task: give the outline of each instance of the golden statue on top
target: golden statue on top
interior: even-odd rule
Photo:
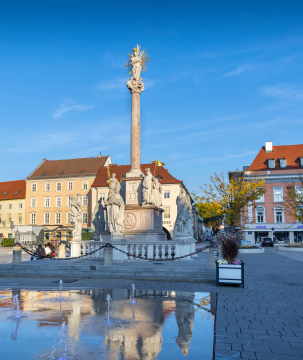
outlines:
[[[133,54],[127,54],[128,56],[128,60],[126,64],[124,66],[128,67],[129,73],[128,71],[128,75],[132,74],[132,79],[137,80],[139,80],[141,72],[145,71],[149,71],[147,69],[147,64],[151,58],[149,57],[148,56],[147,51],[149,50],[141,50],[141,48],[137,43],[137,47],[133,49]]]

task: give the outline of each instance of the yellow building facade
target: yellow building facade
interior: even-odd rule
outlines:
[[[14,238],[14,226],[19,225],[25,225],[25,207],[26,203],[25,199],[26,189],[26,185],[25,180],[20,180],[16,181],[2,182],[0,184],[0,238]]]
[[[83,229],[91,227],[92,215],[91,186],[100,167],[105,166],[110,163],[110,156],[100,156],[95,158],[88,158],[61,160],[44,160],[26,180],[26,188],[27,194],[25,208],[25,225],[43,225],[45,228],[45,232],[57,229],[57,236],[61,236],[59,232],[66,231],[71,232],[72,228],[71,219],[69,214],[71,210],[71,196],[77,197],[78,193],[81,197],[81,201],[83,216]]]

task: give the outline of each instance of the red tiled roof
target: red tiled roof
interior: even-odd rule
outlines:
[[[160,175],[161,177],[160,183],[165,184],[172,183],[182,183],[182,181],[178,180],[171,175],[168,170],[163,167],[158,166],[156,169],[155,176]],[[91,187],[105,187],[109,185],[105,182],[108,179],[107,168],[105,167],[100,168],[96,177]],[[131,166],[129,165],[110,165],[109,170],[110,170],[110,174],[114,173],[116,174],[116,178],[120,181],[123,175],[130,170]],[[155,164],[154,163],[150,164],[141,164],[141,171],[146,175],[145,169],[150,168],[151,173],[154,174],[155,168]]]
[[[6,200],[21,199],[25,198],[26,190],[26,184],[25,180],[20,180],[16,181],[0,182],[0,200]]]
[[[279,163],[278,159],[285,158],[287,162],[287,167],[281,169],[285,170],[290,169],[302,169],[298,158],[303,156],[303,143],[298,145],[289,145],[273,146],[273,152],[266,152],[264,146],[263,146],[254,160],[248,169],[248,171],[276,170],[280,170]],[[276,165],[275,169],[268,169],[267,159],[274,159]]]
[[[59,178],[86,176],[95,176],[97,173],[100,167],[103,167],[107,160],[108,156],[99,157],[83,158],[60,160],[45,160],[34,170],[35,171],[26,178],[29,180],[36,179]]]

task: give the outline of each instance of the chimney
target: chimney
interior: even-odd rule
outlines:
[[[269,142],[265,142],[265,151],[268,152],[272,152],[273,151],[272,146],[272,142],[271,141]]]
[[[102,157],[101,151],[98,156],[99,158]]]

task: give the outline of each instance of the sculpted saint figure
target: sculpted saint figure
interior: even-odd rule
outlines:
[[[153,179],[153,181],[152,200],[151,198],[152,203],[153,203],[158,207],[160,207],[162,204],[162,186],[160,183],[161,178],[159,176]]]
[[[74,227],[72,232],[73,238],[74,241],[76,239],[81,241],[82,237],[81,238],[82,226],[82,214],[81,199],[81,195],[77,193],[77,199],[72,195],[70,195],[71,203],[71,210],[69,213],[71,217],[71,223],[72,223]]]
[[[143,196],[143,205],[151,204],[155,204],[152,202],[151,196],[152,198],[152,189],[153,177],[151,173],[149,168],[148,168],[144,170],[146,171],[146,175],[143,180],[142,186],[143,186],[142,194]]]
[[[122,196],[120,195],[120,191],[121,187],[119,182],[116,178],[115,172],[113,173],[111,179],[106,181],[110,183],[109,188],[109,197],[105,204],[106,204],[108,216],[107,217],[109,231],[112,233],[123,233],[124,229],[123,223],[124,213],[124,204]]]
[[[102,200],[100,199],[97,204],[94,213],[94,217],[92,222],[95,229],[95,231],[93,237],[95,239],[101,240],[100,239],[100,234],[104,232],[105,230],[105,223],[104,212],[104,208],[102,204]]]
[[[135,52],[134,53],[130,59],[130,60],[132,67],[132,75],[133,79],[137,79],[137,81],[140,77],[142,66],[141,64],[142,60],[140,56]]]
[[[192,223],[193,219],[191,201],[190,203],[190,198],[186,193],[184,188],[181,188],[180,193],[178,196],[176,200],[177,206],[177,216],[175,226],[175,233],[184,234],[191,234],[192,230]]]

